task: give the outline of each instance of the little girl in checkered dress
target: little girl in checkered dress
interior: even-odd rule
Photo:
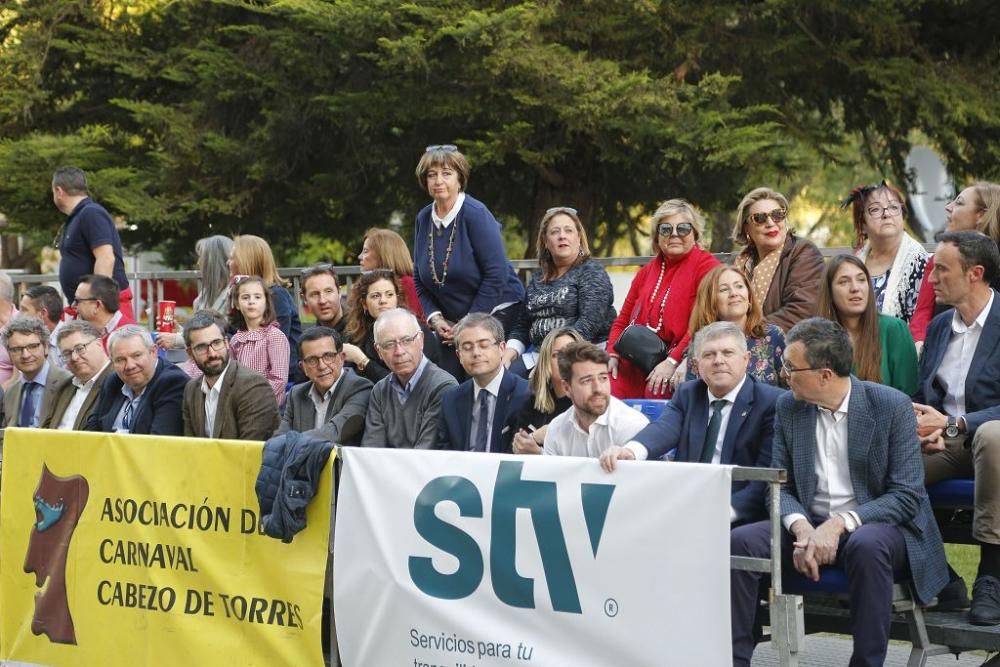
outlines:
[[[231,292],[235,308],[231,316],[231,323],[236,330],[230,341],[231,353],[238,363],[263,375],[269,382],[279,405],[283,404],[288,379],[290,350],[288,341],[277,323],[270,293],[259,276],[237,277]]]

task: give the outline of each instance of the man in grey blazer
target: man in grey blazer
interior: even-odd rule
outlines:
[[[295,386],[289,394],[284,415],[275,435],[292,430],[311,433],[337,444],[359,444],[364,427],[365,418],[373,385],[371,381],[355,374],[352,370],[344,368],[343,339],[335,329],[324,326],[314,326],[305,330],[299,340],[299,363],[309,381]]]
[[[96,404],[106,378],[113,373],[113,368],[101,342],[100,332],[91,324],[83,320],[74,320],[63,323],[56,336],[59,355],[71,375],[53,386],[56,396],[49,410],[43,414],[41,427],[64,430],[84,430],[87,421]]]
[[[279,423],[278,405],[268,382],[263,376],[231,359],[225,337],[225,319],[216,311],[204,310],[196,313],[184,328],[183,335],[188,353],[196,365],[203,373],[203,377],[189,381],[184,389],[182,411],[185,437],[245,440],[267,440]]]
[[[9,321],[0,334],[0,338],[11,359],[14,369],[20,373],[20,377],[10,385],[3,397],[3,427],[39,427],[55,398],[55,386],[69,376],[68,372],[48,363],[49,339],[49,330],[39,319],[31,317],[19,317]]]
[[[894,576],[909,570],[918,600],[926,605],[948,581],[943,545],[923,484],[923,471],[915,416],[908,396],[892,388],[851,377],[853,354],[849,334],[838,324],[819,317],[799,322],[786,336],[783,371],[792,391],[777,400],[771,467],[787,469],[789,482],[782,487],[780,511],[784,527],[782,552],[798,572],[816,581],[822,566],[837,565],[846,571],[854,649],[850,665],[882,665],[886,657]],[[733,665],[749,665],[754,650],[753,627],[760,573],[731,570]],[[770,556],[769,522],[760,522],[736,528],[731,534],[731,555],[766,557]]]

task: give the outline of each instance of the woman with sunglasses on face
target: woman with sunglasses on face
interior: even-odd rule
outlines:
[[[964,189],[945,207],[946,215],[944,231],[962,231],[971,230],[980,231],[1000,243],[1000,185],[989,182],[977,182]],[[910,331],[919,349],[923,343],[928,325],[933,317],[949,307],[936,305],[933,289],[928,281],[934,265],[934,258],[931,254],[925,269],[915,310],[909,322]],[[993,284],[994,289],[1000,288],[1000,284]]]
[[[698,287],[702,279],[720,261],[698,245],[702,226],[702,217],[691,204],[682,199],[673,199],[663,203],[652,216],[652,249],[655,256],[634,278],[621,310],[611,329],[609,336],[611,391],[617,398],[667,398],[670,394],[670,381],[677,370],[689,342],[688,324]],[[668,353],[666,358],[649,370],[641,368],[622,357],[622,351],[615,348],[630,325],[647,327],[662,340]]]
[[[523,353],[530,347],[537,348],[550,330],[561,327],[573,327],[587,342],[605,343],[616,314],[613,304],[613,288],[605,268],[591,259],[586,233],[575,208],[557,207],[548,210],[542,218],[536,243],[540,269],[533,274],[527,289],[525,303],[518,320],[508,334],[504,364],[514,372],[525,377],[535,362],[533,354],[526,360]]]
[[[415,286],[427,322],[445,344],[453,348],[452,326],[470,312],[491,313],[510,331],[519,315],[525,292],[506,254],[498,222],[486,206],[466,193],[470,168],[465,156],[453,145],[436,145],[427,147],[416,168],[417,182],[434,200],[418,213],[415,220],[413,249]],[[447,370],[457,377],[465,377],[456,354],[444,354],[442,362]]]
[[[855,188],[843,204],[843,208],[851,207],[856,238],[857,256],[864,262],[872,276],[873,295],[877,312],[908,322],[914,312],[921,282],[928,259],[927,250],[905,232],[907,210],[901,191],[884,181],[880,185]]]
[[[408,301],[398,276],[389,269],[376,269],[362,273],[353,283],[349,295],[343,348],[346,362],[352,365],[357,374],[375,383],[390,374],[376,350],[373,330],[375,321],[382,312],[397,308],[408,308]],[[440,364],[440,344],[424,323],[419,323],[423,336],[423,354],[436,364]]]
[[[732,238],[736,244],[747,246],[734,260],[734,264],[751,277],[751,287],[768,321],[788,332],[798,321],[815,315],[816,299],[824,263],[822,254],[812,242],[796,236],[787,225],[788,202],[783,194],[762,186],[753,190],[744,196],[738,207]]]
[[[853,347],[854,373],[859,379],[891,386],[909,395],[915,394],[918,384],[918,365],[916,349],[905,322],[898,318],[878,313],[875,303],[874,290],[868,268],[860,258],[850,255],[839,255],[831,259],[824,272],[818,302],[818,315],[839,323],[850,335]]]

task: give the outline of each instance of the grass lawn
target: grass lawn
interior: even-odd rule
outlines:
[[[945,544],[946,555],[949,563],[964,579],[969,590],[969,595],[971,599],[972,588],[975,578],[979,560],[979,549],[976,545],[954,544]]]

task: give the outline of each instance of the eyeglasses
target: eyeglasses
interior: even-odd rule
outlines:
[[[555,215],[559,213],[567,213],[573,216],[578,216],[578,210],[574,208],[570,207],[554,207],[546,210],[546,211],[543,217],[546,219]]]
[[[481,351],[486,351],[499,344],[500,341],[483,339],[478,341],[470,342],[466,342],[459,345],[459,350],[462,352],[468,353],[477,349]]]
[[[403,336],[397,339],[390,340],[377,343],[375,347],[384,352],[390,352],[396,349],[397,345],[401,345],[407,347],[414,343],[422,334],[422,332],[418,332],[408,336]]]
[[[37,352],[41,348],[42,344],[40,341],[35,343],[31,343],[23,346],[9,347],[7,349],[10,357],[20,355],[26,352],[33,354]]]
[[[662,223],[657,226],[657,231],[658,235],[668,237],[672,235],[676,232],[676,236],[683,238],[690,234],[693,230],[693,224],[684,222],[686,223],[679,223],[675,226],[668,223]]]
[[[444,152],[458,152],[458,147],[453,144],[444,144],[442,145],[429,145],[425,147],[425,152],[433,152],[437,151]]]
[[[73,303],[74,306],[84,302],[94,301],[98,301],[100,298],[92,297],[75,297]]]
[[[869,216],[873,218],[881,218],[888,214],[890,218],[901,214],[902,210],[901,206],[897,204],[891,204],[885,207],[878,205],[873,205],[867,208],[866,211]]]
[[[340,353],[327,351],[321,355],[307,357],[301,360],[301,363],[306,367],[313,369],[318,368],[321,362],[328,366],[333,366],[340,355]]]
[[[75,354],[79,357],[83,357],[87,347],[98,339],[94,338],[87,342],[78,344],[69,349],[60,352],[59,357],[62,361],[67,362],[72,358],[73,354]]]
[[[209,349],[216,352],[220,351],[225,347],[226,341],[222,338],[218,338],[208,342],[195,345],[191,347],[191,351],[199,355],[203,355],[208,352]]]
[[[785,209],[780,208],[767,212],[760,212],[750,214],[747,219],[755,224],[759,226],[765,226],[769,217],[775,224],[779,224],[785,220],[787,216],[787,212]]]
[[[794,373],[806,371],[822,370],[822,368],[816,367],[811,367],[795,368],[789,365],[788,362],[783,360],[781,372],[790,375]]]

